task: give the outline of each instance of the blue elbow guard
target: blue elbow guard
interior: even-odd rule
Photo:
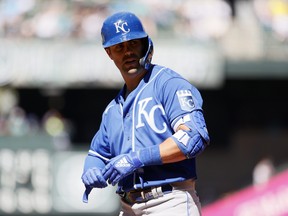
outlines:
[[[199,154],[205,149],[206,145],[203,139],[199,133],[198,132],[198,131],[193,130],[188,131],[180,130],[176,132],[172,137],[177,144],[180,149],[188,159],[191,158],[195,157]]]
[[[209,144],[210,140],[206,126],[206,125],[202,111],[198,110],[192,112],[189,116],[188,121],[184,123],[189,126],[190,130],[180,130],[175,133],[172,137],[177,144],[180,149],[184,154],[187,158],[191,158],[195,157],[203,151],[208,144]]]

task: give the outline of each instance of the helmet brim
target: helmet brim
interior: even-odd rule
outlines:
[[[103,42],[103,47],[106,48],[107,48],[114,45],[128,41],[136,39],[139,39],[144,38],[149,36],[144,32],[130,32],[127,34],[123,34],[120,36],[118,35],[112,38],[108,41],[104,43]]]

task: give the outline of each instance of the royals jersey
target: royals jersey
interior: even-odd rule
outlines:
[[[158,145],[175,133],[175,125],[179,119],[191,112],[202,107],[202,99],[198,90],[186,80],[177,73],[170,69],[157,65],[153,65],[134,91],[131,92],[125,100],[124,97],[124,86],[115,99],[110,102],[103,114],[101,123],[98,131],[92,140],[89,155],[97,157],[106,162],[117,155],[131,152],[154,145]],[[192,178],[196,179],[195,158],[179,161],[181,162],[152,166],[146,166],[129,175],[119,182],[119,190],[128,191],[132,189],[154,186],[175,182],[183,181]]]

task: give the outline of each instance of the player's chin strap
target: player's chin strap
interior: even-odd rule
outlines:
[[[153,54],[153,43],[151,39],[149,38],[151,37],[147,37],[148,42],[148,46],[146,54],[145,53],[144,57],[141,58],[139,62],[141,66],[143,66],[147,71],[150,68]]]

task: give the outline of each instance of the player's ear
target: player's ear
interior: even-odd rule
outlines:
[[[105,49],[106,52],[110,58],[111,59],[113,60],[111,56],[111,50],[108,48],[110,47],[106,48]]]

